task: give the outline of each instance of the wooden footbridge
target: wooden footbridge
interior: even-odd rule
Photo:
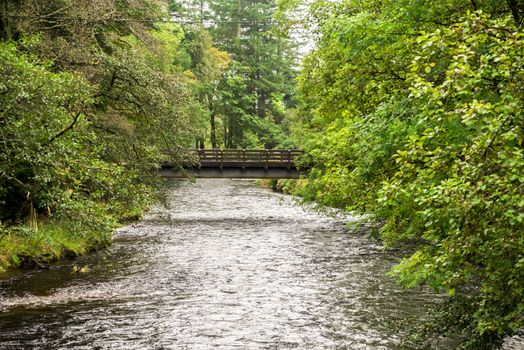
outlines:
[[[160,175],[168,177],[184,177],[191,176],[200,178],[299,178],[300,174],[295,163],[296,157],[302,155],[303,151],[291,149],[287,150],[280,149],[258,150],[234,149],[194,149],[195,161],[178,168],[172,165],[165,165],[160,171]]]

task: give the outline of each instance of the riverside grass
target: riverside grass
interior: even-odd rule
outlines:
[[[27,224],[2,228],[0,235],[0,273],[17,268],[42,268],[53,262],[86,254],[97,249],[107,246],[111,241],[111,233],[116,226],[114,222],[111,228],[95,230],[84,227],[79,227],[73,220],[57,222],[47,221],[39,222],[31,221]]]

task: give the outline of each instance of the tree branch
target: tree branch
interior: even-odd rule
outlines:
[[[50,144],[58,138],[60,137],[73,128],[78,121],[81,114],[81,112],[78,112],[75,116],[71,124],[66,127],[57,134],[50,139],[47,144],[48,145]]]
[[[512,116],[511,114],[508,114],[504,119],[499,127],[496,131],[492,138],[489,141],[488,145],[485,147],[483,155],[483,158],[486,159],[488,152],[496,138],[498,137],[502,129],[506,123]]]

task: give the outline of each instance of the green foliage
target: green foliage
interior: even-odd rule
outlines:
[[[212,148],[217,148],[218,142],[221,139],[220,128],[217,128],[217,114],[219,113],[220,103],[219,81],[222,74],[227,68],[231,60],[229,53],[219,50],[212,46],[212,41],[210,35],[203,26],[188,26],[184,28],[185,36],[179,51],[178,59],[182,67],[186,69],[186,73],[193,78],[192,92],[198,102],[190,108],[190,112],[193,116],[194,133],[197,141],[197,147],[201,147],[205,146],[205,141],[209,140]]]
[[[384,206],[389,212],[400,208],[404,214],[389,221],[384,231],[385,236],[390,242],[421,237],[426,242],[416,254],[405,260],[394,271],[408,284],[428,283],[437,288],[445,288],[452,294],[465,285],[478,285],[476,308],[472,320],[478,333],[487,337],[515,332],[523,326],[524,294],[524,271],[521,267],[524,254],[524,214],[522,210],[524,202],[524,154],[523,146],[524,106],[522,64],[524,57],[524,37],[504,20],[491,20],[474,14],[459,25],[420,37],[421,57],[415,58],[410,74],[412,102],[419,110],[419,121],[424,124],[424,130],[410,136],[403,150],[399,150],[395,159],[399,167],[393,178],[385,183],[381,192]],[[410,203],[410,213],[402,209],[403,203]]]
[[[104,211],[121,215],[142,201],[139,196],[134,200],[135,193],[126,193],[125,189],[131,187],[138,174],[121,166],[103,161],[102,147],[89,119],[93,101],[91,96],[92,90],[84,78],[71,73],[54,73],[49,70],[50,66],[42,63],[37,57],[20,53],[12,43],[0,44],[0,65],[4,79],[0,84],[2,109],[1,140],[3,151],[0,155],[1,193],[1,220],[5,222],[16,222],[25,220],[33,211],[40,215],[68,218],[75,217],[77,221],[96,229],[106,230]],[[96,202],[105,202],[104,209]]]
[[[3,38],[10,39],[0,43],[0,148],[0,219],[6,230],[0,252],[2,264],[18,266],[26,259],[41,261],[39,250],[51,249],[50,257],[59,258],[64,251],[84,252],[107,241],[116,223],[138,218],[146,206],[156,198],[159,181],[151,172],[167,159],[175,164],[188,157],[183,150],[191,145],[199,118],[194,112],[199,103],[193,93],[193,79],[187,76],[177,61],[183,36],[182,28],[171,24],[153,24],[140,20],[164,17],[161,1],[145,0],[127,4],[111,1],[77,1],[73,7],[68,1],[46,0],[37,4],[30,2],[11,2],[1,8],[9,14],[22,14],[2,22]],[[108,12],[116,18],[131,19],[115,22],[107,17]],[[67,243],[62,245],[54,237]],[[50,240],[55,243],[39,244]]]
[[[212,62],[206,55],[207,38],[202,28],[197,27],[186,30],[186,44],[187,56],[181,57],[198,79],[209,82],[205,88],[203,100],[207,101],[210,117],[210,144],[216,148],[221,144],[227,148],[247,147],[270,148],[292,144],[288,130],[282,126],[287,115],[287,108],[294,107],[293,90],[295,72],[293,71],[294,57],[290,40],[276,34],[278,28],[274,23],[273,16],[277,10],[275,1],[256,1],[247,3],[219,0],[210,0],[203,2],[187,1],[182,12],[174,15],[186,16],[193,21],[209,20],[214,25],[209,28],[215,46],[230,54],[227,68],[223,66],[218,76],[212,73],[217,72],[206,63]]]
[[[294,179],[264,179],[262,180],[257,180],[257,184],[258,184],[273,191],[288,194],[300,195],[300,188],[303,184],[305,180],[301,179],[298,180]]]
[[[457,313],[441,312],[440,324],[448,320],[449,327],[433,327],[433,335],[459,333],[465,336],[463,347],[469,349],[494,348],[504,336],[516,332],[524,326],[524,278],[522,264],[524,253],[523,175],[524,171],[523,70],[524,54],[523,33],[517,26],[521,6],[512,11],[511,3],[480,1],[466,4],[455,1],[435,2],[422,7],[420,3],[406,0],[401,2],[347,1],[340,3],[315,2],[312,9],[318,21],[321,35],[316,50],[306,58],[298,86],[302,98],[300,126],[293,127],[295,137],[307,151],[301,162],[312,167],[308,181],[295,188],[305,199],[349,210],[371,213],[384,224],[380,233],[387,247],[407,246],[416,251],[393,269],[392,273],[405,286],[427,285],[449,294],[449,303]],[[460,322],[451,321],[458,313],[462,313]],[[482,9],[490,15],[472,11]]]
[[[109,234],[116,224],[113,216],[124,213],[139,202],[122,193],[118,188],[131,186],[132,178],[123,167],[116,167],[100,161],[96,135],[90,128],[87,112],[92,104],[91,89],[83,77],[69,73],[54,73],[49,71],[50,65],[44,64],[36,57],[22,53],[11,43],[0,43],[0,73],[4,78],[0,84],[1,126],[0,130],[2,149],[0,156],[0,220],[7,224],[0,240],[0,268],[29,264],[29,260],[41,263],[60,257],[66,252],[84,253],[89,249],[108,241]],[[45,215],[49,223],[46,229],[38,228]]]
[[[51,203],[59,202],[62,198],[55,198],[54,186],[74,186],[74,178],[68,170],[70,161],[90,158],[89,141],[95,136],[88,132],[83,133],[86,129],[86,110],[91,102],[89,85],[82,78],[69,73],[53,73],[49,71],[49,65],[43,65],[35,58],[20,53],[13,44],[0,44],[0,73],[4,78],[0,84],[2,113],[1,140],[3,151],[0,155],[2,182],[2,219],[6,220],[20,214],[27,202],[43,203],[36,206],[44,208]],[[27,198],[26,202],[17,197]]]

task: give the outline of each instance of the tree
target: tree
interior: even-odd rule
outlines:
[[[186,20],[195,22],[202,21],[206,24],[213,38],[213,43],[217,48],[230,54],[233,61],[228,71],[224,72],[220,86],[211,107],[212,125],[219,119],[224,127],[223,143],[227,147],[241,147],[258,146],[273,147],[285,141],[284,131],[279,127],[286,115],[285,107],[293,107],[293,78],[295,74],[292,68],[294,61],[294,55],[289,39],[277,35],[276,22],[272,19],[277,7],[273,1],[246,2],[238,1],[217,0],[188,5],[189,14]],[[216,135],[216,128],[212,129],[211,135]],[[233,101],[234,107],[225,104]],[[231,85],[233,79],[237,85]]]
[[[320,35],[316,50],[306,58],[299,80],[302,122],[301,134],[296,136],[308,153],[306,161],[312,168],[307,183],[297,189],[306,199],[345,209],[374,214],[375,219],[384,223],[380,234],[387,247],[406,246],[416,251],[392,271],[405,286],[426,285],[449,292],[449,297],[429,330],[438,334],[461,333],[467,336],[462,346],[471,349],[492,348],[499,344],[505,335],[512,334],[523,327],[522,258],[524,251],[522,236],[522,204],[524,200],[520,177],[522,170],[522,59],[521,2],[449,1],[424,3],[406,0],[391,2],[376,1],[316,2],[311,9],[318,21]]]
[[[524,214],[521,209],[524,202],[524,140],[523,69],[524,41],[522,36],[508,20],[493,20],[477,14],[466,17],[463,23],[420,37],[420,57],[415,58],[410,75],[412,101],[425,128],[412,135],[395,157],[399,168],[391,180],[385,183],[382,192],[385,207],[390,214],[383,235],[390,241],[419,240],[418,251],[402,262],[394,271],[406,285],[429,284],[438,289],[446,289],[450,295],[459,294],[461,306],[470,312],[458,326],[469,333],[468,346],[478,349],[500,344],[501,336],[519,331],[524,325],[524,239],[521,234],[524,228]],[[404,215],[394,215],[394,210]]]
[[[185,64],[185,68],[191,71],[194,75],[196,79],[194,86],[194,91],[201,105],[205,109],[200,111],[209,121],[209,140],[213,148],[218,148],[216,122],[218,110],[217,103],[218,105],[219,94],[218,87],[221,76],[228,66],[231,60],[229,53],[219,50],[212,46],[211,36],[203,26],[199,25],[190,25],[185,27],[185,36],[181,46],[188,59]],[[198,143],[204,148],[205,131],[207,124],[203,123],[202,132],[198,137]]]
[[[199,104],[192,92],[193,81],[177,62],[183,33],[180,26],[153,21],[167,17],[163,1],[152,0],[121,2],[106,0],[72,2],[67,0],[25,1],[0,1],[1,33],[0,53],[2,80],[0,84],[0,140],[3,150],[0,156],[0,269],[10,264],[19,265],[23,255],[35,260],[55,258],[68,249],[82,253],[102,243],[108,243],[111,230],[117,221],[137,217],[159,192],[155,190],[159,181],[151,174],[162,162],[169,161],[176,164],[188,158],[186,149],[192,144],[197,116],[193,112]],[[72,242],[66,249],[61,242]]]

